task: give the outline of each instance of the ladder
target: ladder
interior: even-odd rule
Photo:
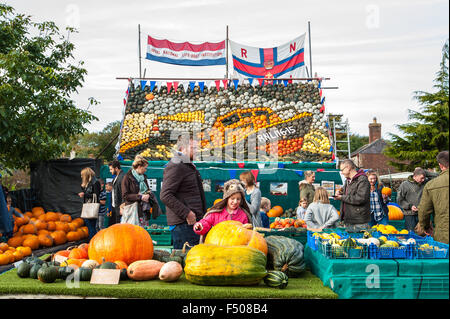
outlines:
[[[336,160],[340,158],[338,153],[347,153],[347,158],[350,159],[351,155],[349,127],[348,119],[345,120],[345,122],[342,122],[342,114],[328,114],[328,121],[331,125],[332,122],[333,144],[333,149]],[[342,144],[345,143],[346,147]]]

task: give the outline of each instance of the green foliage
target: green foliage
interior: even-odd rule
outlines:
[[[96,156],[103,152],[100,157],[106,161],[109,161],[113,159],[116,152],[115,147],[118,141],[118,136],[120,129],[120,121],[110,122],[101,132],[90,132],[78,135],[73,138],[67,150],[68,154],[73,149],[76,153],[76,157],[81,158],[85,158],[92,154]]]
[[[98,119],[89,112],[78,108],[70,98],[71,94],[78,93],[77,89],[82,86],[87,71],[82,67],[83,62],[74,63],[72,53],[74,46],[60,32],[57,26],[52,22],[37,23],[32,21],[30,17],[23,14],[16,14],[12,7],[0,3],[0,162],[4,167],[15,168],[26,168],[31,161],[47,160],[57,157],[64,151],[72,136],[86,131],[83,125]],[[74,31],[68,27],[69,33]]]
[[[352,153],[361,147],[369,143],[369,136],[362,136],[358,134],[350,134],[350,147],[351,153]]]
[[[403,171],[412,171],[415,167],[430,168],[437,168],[436,155],[441,151],[449,149],[449,84],[448,80],[449,44],[447,39],[442,51],[443,53],[439,71],[437,72],[434,87],[437,91],[433,93],[418,91],[415,92],[415,97],[422,106],[420,112],[409,110],[408,118],[413,122],[397,125],[398,129],[404,133],[404,137],[394,134],[390,134],[392,138],[391,145],[385,150],[385,154],[389,157],[395,159],[389,163]]]

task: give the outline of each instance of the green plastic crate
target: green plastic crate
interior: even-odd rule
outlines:
[[[149,222],[149,225],[154,224],[167,226],[167,215],[164,214],[159,216],[155,219],[151,219],[147,222]]]
[[[150,235],[152,239],[152,240],[156,242],[155,246],[168,246],[172,245],[172,240],[171,231],[168,229],[151,229],[147,227],[145,227],[145,228]]]

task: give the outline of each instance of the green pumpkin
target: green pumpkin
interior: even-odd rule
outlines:
[[[78,273],[80,282],[81,281],[90,281],[91,279],[92,273],[92,269],[87,267],[80,267],[74,272]]]
[[[304,271],[306,266],[304,258],[304,247],[302,243],[290,238],[282,236],[266,236],[266,241],[268,246],[267,263],[267,270],[278,270],[284,272],[289,277],[298,277]]]
[[[21,278],[28,278],[30,275],[30,271],[32,267],[32,265],[25,262],[22,262],[17,268],[17,275]]]
[[[38,270],[37,275],[38,279],[42,282],[47,283],[52,283],[58,279],[59,275],[58,268],[55,266],[49,266],[45,267],[43,266]]]
[[[288,284],[288,276],[284,273],[280,271],[274,270],[270,270],[267,275],[264,279],[264,282],[267,286],[282,289],[286,288]]]
[[[58,272],[59,278],[64,280],[70,275],[74,273],[75,269],[75,268],[69,266],[65,266],[63,267],[59,267]]]
[[[127,269],[124,268],[120,270],[120,280],[128,280],[129,278],[127,273]]]
[[[116,264],[113,262],[104,262],[97,267],[100,269],[117,269],[117,264]]]
[[[354,239],[350,237],[345,240],[344,241],[342,245],[342,247],[346,250],[347,250],[351,248],[356,248],[357,244],[355,240],[356,239]]]
[[[38,279],[37,274],[40,269],[41,267],[42,269],[42,264],[36,263],[34,264],[33,264],[30,270],[29,277],[33,279]]]
[[[152,259],[159,261],[163,261],[161,260],[165,257],[170,257],[171,254],[169,252],[165,250],[155,249],[153,255]]]
[[[39,258],[35,256],[30,256],[24,259],[24,261],[25,263],[33,265],[36,264],[40,264],[40,265],[44,264],[44,261]]]

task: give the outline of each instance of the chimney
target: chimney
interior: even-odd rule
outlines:
[[[369,144],[375,141],[376,140],[381,138],[381,125],[379,122],[378,124],[375,116],[373,119],[373,122],[369,124]]]

